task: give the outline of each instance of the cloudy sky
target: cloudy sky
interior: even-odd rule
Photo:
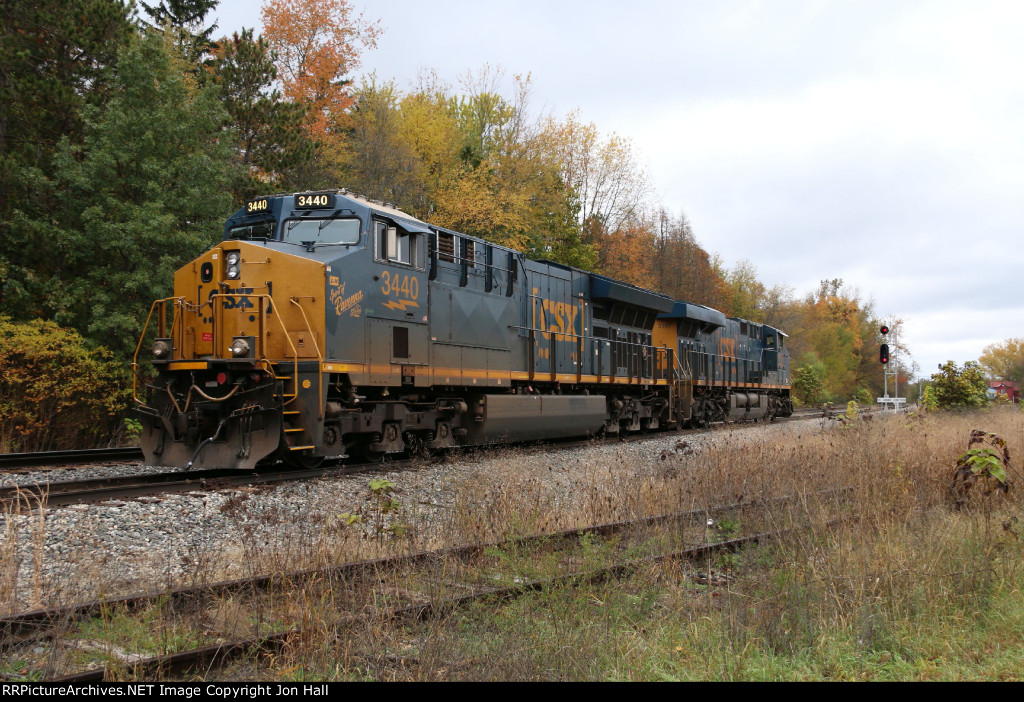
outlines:
[[[578,108],[584,121],[631,139],[651,175],[658,203],[691,219],[700,244],[729,263],[751,259],[765,284],[786,283],[803,295],[823,279],[840,278],[873,301],[878,315],[905,319],[904,339],[926,377],[944,360],[975,360],[987,344],[1024,335],[1024,50],[1024,3],[1016,1],[870,0],[632,0],[518,0],[512,4],[482,0],[355,0],[354,5],[383,26],[377,49],[364,53],[363,71],[407,89],[426,68],[456,86],[459,77],[486,64],[501,66],[508,75],[532,73],[534,111],[561,116]],[[257,1],[222,0],[217,16],[221,32],[260,26]]]

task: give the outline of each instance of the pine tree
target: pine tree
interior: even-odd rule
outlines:
[[[22,320],[40,315],[41,286],[52,268],[52,253],[40,245],[36,232],[13,226],[14,208],[38,222],[51,222],[53,203],[47,197],[48,180],[52,175],[52,158],[59,139],[80,144],[83,131],[82,113],[85,106],[101,104],[108,92],[110,71],[120,47],[133,35],[130,6],[110,0],[51,0],[43,4],[32,0],[6,0],[0,4],[0,311]]]
[[[197,65],[201,63],[206,54],[214,47],[212,36],[217,27],[216,23],[204,27],[206,16],[219,4],[219,0],[161,0],[156,5],[141,1],[141,5],[153,21],[151,28],[172,30],[186,60]]]
[[[200,88],[168,35],[150,31],[130,43],[120,55],[108,102],[102,108],[86,108],[83,145],[62,140],[56,156],[52,216],[40,222],[22,213],[23,224],[48,243],[45,248],[53,263],[44,287],[43,313],[124,357],[130,357],[151,300],[170,295],[174,271],[218,239],[222,222],[231,205],[227,186],[231,136],[225,129],[228,117],[211,86]]]
[[[253,29],[243,29],[242,33],[219,42],[218,56],[213,65],[215,78],[220,87],[222,99],[236,129],[235,171],[233,175],[231,189],[236,205],[253,196],[282,189],[288,184],[290,173],[311,161],[314,146],[303,130],[306,117],[303,105],[283,101],[280,92],[273,88],[278,75],[267,42],[261,37],[253,39]]]

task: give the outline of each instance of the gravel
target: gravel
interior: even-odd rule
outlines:
[[[595,445],[577,449],[501,449],[456,455],[445,462],[408,470],[388,470],[386,463],[379,472],[274,485],[165,495],[0,516],[0,611],[14,611],[192,584],[392,552],[396,544],[414,550],[439,547],[461,510],[452,509],[462,494],[483,504],[495,497],[489,491],[510,489],[509,485],[549,482],[556,486],[554,507],[580,501],[589,485],[579,477],[582,467],[622,481],[657,471],[664,453],[678,451],[683,441],[687,451],[698,453],[718,441],[761,441],[780,432],[817,430],[819,420],[803,420],[779,425],[757,425],[708,433],[658,436],[641,442]],[[59,480],[166,470],[121,464],[61,471]],[[7,476],[8,480],[32,482],[54,474],[37,472]]]

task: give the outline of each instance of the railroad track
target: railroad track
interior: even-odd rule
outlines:
[[[0,453],[0,471],[10,472],[14,470],[31,467],[48,466],[61,466],[94,463],[102,461],[143,461],[143,453],[139,447],[123,447],[121,448],[107,448],[65,451],[54,451],[23,453]]]
[[[321,467],[300,470],[294,469],[274,470],[267,468],[253,472],[242,472],[224,469],[185,471],[63,481],[50,481],[14,486],[0,487],[0,500],[17,501],[30,509],[44,504],[49,508],[191,491],[225,489],[246,485],[278,483],[324,477],[333,477],[380,470],[382,463],[368,463],[339,465],[335,462]],[[593,445],[597,442],[634,442],[651,440],[673,435],[687,435],[719,430],[739,430],[760,425],[751,423],[716,425],[710,428],[682,430],[597,439],[571,440],[537,445],[528,443],[528,451],[568,450]],[[61,461],[71,455],[111,458],[118,456],[126,457],[139,449],[96,449],[82,452],[45,452],[41,454],[6,454],[6,456],[35,457],[20,460],[35,460],[39,466],[46,456],[59,456]],[[423,460],[395,457],[383,464],[389,470],[404,470],[423,465]],[[799,411],[787,420],[797,420],[824,416],[819,409]]]
[[[142,461],[144,457],[140,447],[116,447],[62,451],[53,451],[18,453],[0,453],[0,472],[13,472],[27,468],[80,465],[105,461]],[[779,418],[775,421],[783,421],[816,417],[824,417],[833,418],[842,413],[842,409],[823,410],[819,408],[804,408],[795,410],[790,418]],[[862,414],[870,414],[875,411],[871,408],[861,408]],[[747,424],[732,424],[725,427],[736,428]],[[682,431],[701,431],[699,430],[678,430]]]
[[[514,539],[499,543],[479,544],[230,581],[116,599],[104,599],[61,608],[29,611],[0,618],[0,641],[5,649],[18,645],[35,647],[58,631],[68,632],[78,621],[103,614],[130,613],[158,606],[165,612],[194,609],[219,598],[254,597],[269,590],[279,595],[311,583],[327,584],[333,597],[339,592],[351,614],[339,613],[330,626],[335,635],[354,624],[372,619],[422,619],[486,598],[509,598],[542,588],[594,581],[623,574],[632,569],[664,560],[705,558],[719,551],[733,550],[790,532],[794,527],[764,531],[738,538],[709,542],[705,519],[736,513],[752,518],[800,501],[811,501],[829,509],[842,504],[852,490],[844,488],[806,495],[744,502],[639,518]],[[447,582],[444,590],[460,594],[439,596],[434,590],[426,601],[392,602],[382,607],[381,583],[402,579],[405,584],[416,578],[431,583],[439,573],[486,573],[486,559],[497,550],[519,554],[526,560],[536,560],[538,552],[577,548],[582,541],[614,537],[620,558],[597,568],[572,569],[559,575],[527,578],[497,585],[486,577]],[[279,652],[288,642],[300,639],[307,633],[300,628],[220,641],[207,646],[145,658],[136,657],[117,665],[117,675],[144,679],[219,666],[255,652]],[[636,537],[651,539],[652,530],[660,530],[659,545],[666,533],[673,536],[670,548],[634,557],[624,555],[627,546],[636,547]],[[59,678],[64,682],[104,681],[112,670],[98,667]]]
[[[56,481],[0,488],[0,500],[19,502],[30,509],[38,506],[59,507],[75,504],[132,498],[160,494],[221,489],[247,485],[276,483],[346,474],[366,470],[366,465],[328,466],[313,469],[251,472],[242,473],[232,470],[212,470],[164,473],[67,481]]]

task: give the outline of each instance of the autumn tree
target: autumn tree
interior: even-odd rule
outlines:
[[[363,49],[375,47],[380,30],[379,23],[366,20],[361,13],[357,15],[348,0],[266,0],[260,10],[265,37],[274,54],[285,98],[307,107],[306,129],[314,139],[325,139],[338,133],[345,125],[345,115],[353,103],[350,75],[361,66],[360,54]]]
[[[933,393],[934,400],[938,409],[973,409],[986,406],[988,402],[988,385],[981,366],[977,362],[967,361],[962,368],[951,360],[940,366],[939,372],[931,376],[932,384],[928,387]]]
[[[313,143],[304,132],[305,110],[301,105],[283,100],[279,91],[274,88],[277,74],[267,43],[262,37],[253,38],[253,29],[244,29],[241,33],[219,40],[213,67],[213,76],[219,87],[221,99],[235,129],[235,155],[231,191],[236,205],[257,194],[282,190],[293,184],[293,174],[307,164],[312,157]]]
[[[874,380],[863,373],[868,366],[864,360],[877,351],[870,328],[873,322],[869,303],[864,303],[856,292],[848,290],[841,279],[821,281],[819,288],[802,302],[792,324],[784,330],[791,335],[790,348],[794,358],[814,357],[824,368],[824,383],[827,397],[845,399],[852,398],[859,388],[867,386],[874,387]]]
[[[564,184],[574,193],[579,203],[579,217],[581,225],[589,221],[600,222],[600,231],[613,232],[628,221],[642,216],[642,209],[649,193],[648,176],[638,159],[630,140],[613,133],[610,137],[602,137],[594,123],[585,124],[581,121],[578,112],[573,112],[561,121],[551,118],[546,123],[544,131],[553,148],[558,150]]]
[[[423,161],[403,124],[407,120],[401,105],[402,95],[393,83],[378,84],[373,78],[354,93],[355,103],[352,111],[344,180],[347,187],[369,197],[392,203],[414,214],[430,209],[425,197],[426,186]]]
[[[1024,338],[1011,338],[1004,341],[986,346],[979,358],[979,363],[991,380],[1007,380],[1019,383],[1024,383]]]
[[[675,298],[724,310],[726,289],[723,281],[713,267],[710,256],[698,243],[689,221],[684,214],[674,217],[661,207],[654,215],[655,236],[651,263],[655,289]]]

